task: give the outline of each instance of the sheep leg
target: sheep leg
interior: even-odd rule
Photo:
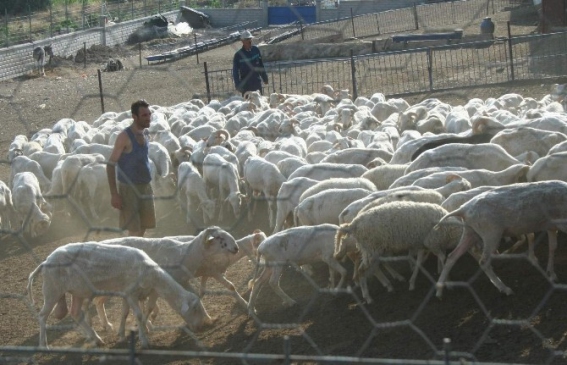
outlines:
[[[396,271],[388,262],[385,262],[383,263],[384,267],[393,278],[397,280],[402,282],[405,281],[405,278]]]
[[[415,289],[415,281],[417,277],[417,275],[421,267],[424,260],[425,254],[425,250],[421,249],[420,248],[417,252],[417,256],[414,269],[409,283],[409,289],[410,291]]]
[[[121,319],[118,331],[119,341],[120,342],[122,342],[126,340],[125,332],[125,328],[126,320],[128,316],[130,310],[130,306],[125,298],[123,298],[122,303],[121,315]]]
[[[338,262],[334,259],[332,257],[325,260],[324,260],[327,264],[329,267],[330,287],[333,288],[338,289],[342,287],[344,283],[346,276],[347,270]],[[335,274],[337,271],[340,275],[340,279],[339,282],[335,287]]]
[[[113,330],[113,326],[109,321],[106,313],[104,304],[108,298],[109,297],[98,297],[94,299],[96,309],[99,319],[101,322],[104,331],[107,331],[108,329]]]
[[[44,303],[42,308],[39,313],[38,318],[40,328],[39,343],[39,347],[43,347],[48,348],[46,333],[46,322],[48,317],[55,307],[61,300],[62,297],[66,309],[67,307],[64,294],[61,296],[55,296],[50,293],[47,295],[44,294]]]
[[[480,238],[472,228],[465,226],[461,239],[459,243],[455,248],[449,255],[446,261],[442,271],[436,284],[437,291],[436,292],[436,296],[441,299],[442,293],[446,281],[450,271],[458,259],[472,247]]]
[[[206,291],[206,287],[208,279],[208,277],[206,276],[202,276],[201,279],[201,281],[199,293],[199,297],[202,298],[204,297]]]
[[[248,303],[238,292],[234,286],[234,284],[228,280],[227,280],[225,276],[219,273],[217,273],[212,277],[216,280],[231,292],[231,295],[234,296],[236,301],[245,308],[249,307],[248,306]]]
[[[554,254],[557,247],[557,230],[548,230],[548,240],[549,250],[547,267],[546,271],[551,281],[557,281],[557,276],[554,270]]]
[[[146,307],[144,313],[146,318],[154,322],[157,317],[159,313],[159,308],[157,305],[157,299],[158,297],[156,292],[152,291],[149,296],[147,302]],[[151,322],[149,325],[150,329],[151,327]]]
[[[72,318],[76,321],[79,327],[91,345],[100,345],[104,344],[104,342],[87,322],[86,317],[82,309],[83,304],[85,298],[80,297],[73,295],[70,313]],[[90,300],[87,306],[90,304]]]
[[[479,263],[482,269],[489,278],[494,285],[502,292],[508,295],[512,294],[512,290],[504,284],[498,276],[494,272],[491,263],[491,259],[492,253],[496,251],[498,247],[502,233],[500,232],[496,232],[492,233],[486,233],[482,236],[482,240],[484,244],[482,255]]]
[[[261,289],[265,284],[271,275],[273,270],[270,267],[264,266],[259,276],[255,278],[252,285],[252,289],[249,300],[248,305],[248,309],[249,313],[255,312],[254,304]]]
[[[283,306],[291,306],[297,303],[281,289],[279,283],[283,270],[283,266],[277,265],[273,270],[269,280],[269,284],[274,291],[283,301]]]
[[[127,297],[126,299],[128,303],[132,309],[137,320],[138,326],[139,337],[142,348],[149,348],[149,343],[147,335],[146,325],[146,321],[142,311],[138,304],[138,298]]]
[[[539,265],[537,257],[535,256],[534,247],[535,234],[534,233],[530,233],[525,236],[527,236],[528,244],[528,258],[535,266]]]

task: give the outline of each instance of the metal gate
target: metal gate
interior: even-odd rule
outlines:
[[[304,23],[312,23],[316,22],[316,6],[284,6],[282,7],[268,7],[268,25],[275,25],[288,24],[296,21],[300,21]]]

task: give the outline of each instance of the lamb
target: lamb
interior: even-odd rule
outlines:
[[[20,156],[24,154],[24,146],[28,141],[28,140],[27,136],[23,135],[16,135],[14,139],[11,143],[9,147],[8,153],[7,157],[9,163],[10,162],[17,156]]]
[[[532,182],[550,180],[556,180],[567,181],[567,172],[565,168],[565,162],[567,158],[567,151],[550,154],[539,159],[530,167],[526,177],[528,182]]]
[[[416,181],[421,178],[426,177],[434,173],[448,171],[450,171],[454,174],[458,174],[463,171],[467,171],[468,169],[461,167],[454,167],[450,166],[448,167],[433,167],[417,170],[407,174],[403,175],[394,181],[389,187],[389,189],[406,186],[410,186]]]
[[[45,76],[44,66],[45,62],[45,57],[46,53],[50,58],[50,62],[52,56],[53,58],[53,54],[52,45],[50,44],[43,47],[35,47],[33,51],[33,57],[36,63],[37,71],[39,76],[40,75]]]
[[[223,203],[228,202],[232,207],[235,217],[239,217],[242,201],[245,195],[240,192],[239,183],[239,175],[237,170],[233,165],[217,154],[208,154],[203,161],[203,179],[206,186],[210,186],[218,190],[219,212],[219,219],[223,220]]]
[[[470,169],[485,169],[493,171],[500,171],[520,162],[500,146],[492,143],[484,143],[476,145],[457,143],[453,143],[438,147],[423,153],[410,164],[406,170],[406,174],[410,172],[429,167],[450,166],[464,167]]]
[[[205,183],[198,171],[190,162],[182,162],[178,168],[178,173],[180,198],[185,204],[181,205],[186,209],[187,223],[190,223],[191,219],[191,213],[195,211],[201,210],[203,215],[203,223],[206,225],[214,219],[215,207],[215,201],[209,198],[207,194]]]
[[[405,174],[405,171],[408,165],[387,164],[385,165],[379,166],[372,168],[363,174],[362,177],[369,180],[376,186],[377,190],[385,190],[389,188],[392,183]]]
[[[246,161],[244,165],[244,179],[253,192],[262,192],[268,203],[269,227],[275,227],[275,218],[274,211],[276,207],[276,197],[281,186],[287,179],[282,175],[274,164],[267,161],[260,157],[254,156],[250,156]]]
[[[272,235],[263,241],[257,248],[257,261],[254,277],[248,284],[252,290],[248,304],[249,313],[255,313],[255,306],[258,294],[267,281],[275,292],[283,301],[284,306],[293,306],[296,302],[285,293],[278,284],[285,265],[290,264],[298,266],[324,261],[329,266],[330,280],[331,287],[340,288],[343,284],[347,272],[333,257],[333,238],[337,232],[338,226],[330,224],[323,224],[315,226],[290,228]],[[338,285],[334,286],[334,272],[340,273],[340,279]]]
[[[13,180],[15,175],[22,172],[30,172],[34,174],[37,179],[42,191],[47,191],[50,187],[51,183],[49,179],[45,176],[44,172],[40,164],[26,156],[17,156],[12,160],[10,168],[10,186],[13,186]]]
[[[491,254],[498,249],[501,237],[505,234],[517,236],[539,231],[547,231],[549,240],[549,254],[546,272],[551,280],[557,280],[553,265],[554,253],[557,243],[557,229],[567,233],[566,219],[567,215],[567,183],[559,181],[544,181],[542,182],[520,183],[509,186],[498,187],[480,194],[464,204],[458,209],[445,215],[439,222],[437,227],[441,228],[445,227],[446,220],[458,218],[462,220],[464,227],[464,232],[458,245],[449,255],[444,268],[437,282],[437,296],[441,297],[444,286],[450,271],[460,256],[476,245],[482,247],[482,255],[479,261],[479,265],[497,288],[508,295],[512,294],[512,289],[506,286],[495,274],[490,263]]]
[[[295,225],[314,225],[326,223],[337,224],[339,215],[345,207],[353,202],[369,195],[371,191],[364,189],[357,188],[355,189],[327,189],[305,199],[294,209],[294,217]]]
[[[187,237],[182,241],[170,238],[158,238],[124,237],[100,241],[104,244],[126,246],[142,250],[153,260],[157,262],[176,282],[193,291],[189,281],[200,276],[212,276],[225,286],[235,298],[237,302],[245,308],[248,304],[238,293],[231,282],[224,277],[225,270],[228,266],[223,261],[232,261],[232,256],[237,255],[239,251],[239,247],[233,237],[229,233],[218,227],[212,226],[204,230],[198,235],[194,237]],[[98,315],[102,322],[104,328],[112,327],[106,316],[104,304],[107,298],[103,296],[95,300]],[[155,319],[159,310],[156,303],[157,297],[155,292],[149,294],[149,299],[145,314]],[[119,335],[124,336],[124,320],[120,325]],[[263,236],[259,235],[256,239],[261,240]],[[249,251],[248,245],[245,250]]]
[[[558,132],[536,129],[528,127],[521,127],[516,129],[505,129],[496,134],[491,140],[492,143],[502,146],[510,155],[517,156],[527,151],[533,151],[539,155],[542,156],[546,155],[552,147],[567,140],[567,135]]]
[[[487,185],[499,186],[512,184],[520,182],[526,182],[526,176],[530,170],[530,166],[522,164],[517,164],[511,166],[504,170],[495,172],[483,169],[478,169],[466,171],[447,171],[437,172],[419,179],[415,181],[412,185],[427,188],[437,188],[446,184],[448,178],[450,178],[456,175],[467,180],[472,188]]]
[[[323,163],[318,163],[316,164],[312,164],[300,167],[289,176],[288,181],[296,177],[305,177],[321,181],[333,177],[340,178],[359,177],[369,169],[357,164],[345,164]]]
[[[29,233],[32,238],[45,234],[51,225],[52,209],[42,196],[38,180],[32,172],[22,172],[15,175],[12,184],[12,195],[14,208],[17,213],[23,231]]]
[[[17,221],[17,217],[15,209],[13,204],[12,193],[10,189],[4,182],[0,180],[0,218],[1,228],[4,232],[11,228],[15,227]]]
[[[335,258],[341,258],[337,253],[344,251],[341,246],[345,235],[351,235],[356,239],[358,247],[362,255],[362,262],[358,270],[363,296],[367,303],[372,302],[366,282],[367,277],[375,273],[383,285],[391,291],[392,287],[390,282],[384,275],[378,266],[381,257],[387,254],[406,254],[410,252],[417,252],[417,261],[410,282],[410,291],[414,288],[415,280],[427,249],[434,254],[443,262],[446,249],[455,246],[461,231],[460,226],[448,225],[436,230],[432,229],[447,212],[437,204],[400,201],[385,204],[371,209],[359,215],[350,223],[343,224],[337,231],[335,239]]]
[[[27,289],[32,304],[33,304],[32,287],[34,278],[42,271],[44,277],[43,286],[44,305],[39,313],[40,334],[39,347],[48,347],[46,332],[46,323],[48,317],[53,310],[57,319],[63,319],[68,313],[65,292],[72,295],[71,315],[83,330],[89,342],[103,343],[103,341],[87,322],[81,308],[83,301],[110,292],[120,292],[123,297],[123,316],[128,315],[127,307],[132,307],[138,323],[139,336],[142,348],[147,348],[149,344],[146,331],[145,318],[138,304],[138,299],[153,291],[166,300],[171,307],[183,318],[191,330],[195,331],[212,320],[196,295],[183,289],[180,285],[144,252],[135,248],[91,242],[84,243],[71,243],[56,249],[29,275]]]
[[[385,150],[372,148],[348,148],[341,150],[337,151],[330,154],[321,161],[321,163],[342,163],[359,164],[365,166],[371,161],[378,157],[382,158],[386,161],[390,161],[392,156],[390,152]]]
[[[282,230],[283,226],[290,214],[293,215],[294,208],[298,205],[300,197],[303,193],[306,190],[318,183],[319,181],[303,177],[299,177],[287,181],[282,184],[278,192],[277,198],[276,219],[273,234],[274,234]]]
[[[369,190],[367,191],[372,192],[376,191],[376,187],[371,181],[364,178],[332,178],[327,180],[321,181],[316,184],[308,189],[300,196],[299,203],[312,196],[323,191],[330,189],[353,189],[357,188]]]

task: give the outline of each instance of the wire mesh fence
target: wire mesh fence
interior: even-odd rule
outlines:
[[[40,12],[32,12],[28,10],[28,14],[23,16],[9,14],[5,9],[2,15],[2,47],[49,38],[58,35],[100,26],[101,16],[105,16],[108,21],[127,21],[179,9],[180,4],[178,0],[151,0],[123,2],[119,1],[108,2],[103,0],[89,1],[84,0],[72,3],[66,1],[53,6],[50,1],[47,10]]]
[[[6,153],[0,159],[0,193],[6,192],[19,165],[12,159],[39,161],[48,181],[41,198],[34,196],[23,207],[20,193],[11,185],[13,203],[20,208],[15,223],[2,214],[0,234],[0,349],[0,362],[50,364],[75,363],[308,364],[564,364],[566,355],[564,309],[566,297],[564,254],[565,237],[560,233],[555,254],[557,280],[552,280],[545,265],[551,257],[546,233],[537,233],[532,241],[536,258],[530,253],[507,253],[515,242],[502,241],[490,261],[496,273],[515,294],[503,296],[472,257],[460,257],[448,282],[438,286],[438,262],[433,256],[417,266],[419,256],[403,253],[379,261],[392,288],[391,292],[372,276],[367,279],[373,302],[365,301],[353,276],[356,268],[349,260],[336,262],[346,270],[345,285],[334,290],[328,264],[318,261],[309,269],[296,262],[272,262],[263,273],[252,248],[257,234],[287,250],[302,241],[302,254],[319,242],[301,212],[296,218],[308,235],[296,237],[288,226],[276,234],[270,216],[281,224],[299,205],[299,197],[314,184],[315,172],[301,174],[293,185],[289,176],[307,165],[323,174],[340,170],[338,159],[357,165],[375,185],[385,187],[412,162],[409,155],[426,141],[444,136],[435,134],[410,140],[401,149],[398,113],[385,114],[403,105],[419,108],[436,100],[435,90],[457,90],[461,98],[448,101],[455,110],[474,97],[483,99],[482,113],[498,112],[528,123],[530,114],[541,115],[542,109],[529,109],[533,97],[538,106],[554,97],[549,91],[557,76],[565,75],[565,33],[507,38],[332,59],[268,63],[269,91],[284,94],[279,106],[271,109],[268,98],[244,100],[235,94],[230,68],[208,69],[202,64],[225,57],[214,65],[228,65],[238,45],[227,46],[223,54],[215,47],[197,57],[148,66],[136,57],[124,60],[126,71],[91,75],[86,67],[76,75],[48,68],[47,77],[21,78],[0,83],[0,109],[6,120],[0,133],[0,149]],[[51,254],[83,242],[127,239],[118,225],[118,212],[111,208],[106,166],[116,136],[133,122],[128,106],[140,96],[153,101],[149,132],[157,226],[149,232],[163,256],[169,238],[184,248],[198,236],[210,239],[204,251],[231,247],[228,239],[221,242],[207,229],[215,225],[239,242],[239,261],[232,253],[213,258],[198,255],[187,267],[179,262],[188,256],[179,250],[169,262],[160,264],[170,276],[179,271],[188,275],[192,296],[167,280],[156,280],[157,266],[151,263],[123,287],[109,287],[92,273],[117,276],[115,284],[135,267],[116,254],[79,263],[77,254],[60,267],[52,266],[30,286],[36,300],[33,305],[26,291],[29,273]],[[134,310],[150,284],[163,294],[158,303],[160,310],[148,329],[149,349],[142,349],[136,318],[126,317],[126,341],[104,325],[103,315],[84,305],[85,314],[63,317],[59,307],[49,315],[45,331],[50,348],[38,347],[43,296],[61,300],[56,288],[80,279],[87,300],[106,295],[105,313],[117,329],[125,297]],[[267,179],[276,168],[284,177],[288,192],[268,202],[271,191],[249,186],[255,179]],[[349,102],[327,114],[339,104],[332,98],[310,99],[326,84],[350,91]],[[229,188],[221,192],[219,181],[207,187],[204,177],[213,178],[206,168],[239,171]],[[494,83],[535,79],[540,94],[523,93],[519,83],[511,83],[505,96],[490,89]],[[185,321],[201,318],[198,310],[184,317],[185,308],[193,309],[198,299],[214,320],[197,331]],[[338,190],[312,201],[321,205],[320,212],[335,214]],[[84,335],[85,321],[92,316],[90,325],[106,343],[93,350]],[[369,111],[376,105],[385,108],[377,122],[378,108],[354,129],[349,110]],[[241,160],[248,158],[250,152],[267,163],[255,177]],[[162,299],[167,287],[191,302],[181,304]],[[423,102],[384,97],[425,91]],[[405,214],[399,234],[413,230],[417,218]],[[545,211],[555,204],[529,203],[529,209]],[[403,281],[416,271],[418,276],[413,291]],[[85,152],[99,162],[89,163],[72,158]],[[327,254],[335,249],[334,233],[325,239]],[[372,153],[348,156],[362,144]],[[254,295],[252,310],[238,301],[237,293],[250,302]],[[465,87],[487,85],[478,96]],[[556,131],[552,133],[558,147],[566,138]],[[565,112],[555,108],[554,121],[565,119]],[[481,163],[497,159],[486,154],[472,162]],[[377,24],[370,20],[361,27],[379,31]],[[394,153],[400,165],[383,163]],[[217,155],[220,163],[204,163],[209,155]],[[219,282],[206,282],[201,278],[214,274]],[[434,296],[441,286],[445,289],[442,301]],[[352,18],[340,23],[345,29],[352,26]],[[561,193],[552,202],[563,206]],[[225,273],[213,271],[230,263]],[[520,163],[522,174],[532,168]],[[181,173],[191,161],[191,173]],[[174,45],[156,47],[160,52]],[[506,214],[513,218],[520,208]],[[287,29],[302,29],[297,23]],[[522,203],[515,195],[510,202]],[[102,114],[98,98],[104,100]],[[271,277],[269,270],[283,275]]]
[[[552,78],[565,75],[565,62],[567,34],[563,33],[524,36],[493,40],[465,43],[399,51],[383,52],[346,58],[302,61],[272,62],[266,64],[266,69],[271,81],[268,91],[272,92],[304,94],[319,92],[324,84],[336,85],[340,89],[350,89],[353,95],[368,96],[379,90],[389,96],[473,86],[497,84],[511,81]],[[228,95],[233,92],[234,86],[230,78],[231,70],[207,70],[204,76],[210,87],[207,91],[207,100]]]

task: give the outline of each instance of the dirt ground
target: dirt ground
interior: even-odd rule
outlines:
[[[285,336],[289,336],[290,354],[310,356],[320,355],[366,357],[388,359],[442,359],[443,338],[451,339],[452,360],[536,364],[564,364],[563,351],[567,350],[565,301],[567,297],[564,286],[551,284],[541,270],[531,265],[523,254],[494,262],[495,271],[515,292],[510,297],[500,294],[469,256],[461,258],[452,273],[452,279],[461,283],[456,288],[446,289],[442,301],[435,297],[436,262],[430,257],[414,291],[408,291],[407,282],[394,284],[395,290],[389,294],[375,279],[369,285],[375,303],[362,305],[358,288],[336,294],[326,292],[328,272],[324,265],[315,266],[312,278],[292,269],[285,270],[280,286],[299,304],[285,309],[269,287],[262,291],[257,304],[257,316],[249,317],[218,284],[211,282],[203,302],[211,315],[217,317],[215,324],[194,335],[181,327],[180,319],[161,301],[161,313],[150,336],[152,349],[188,351],[201,350],[222,353],[283,354]],[[93,122],[102,112],[97,72],[107,53],[123,61],[127,70],[102,74],[105,111],[126,111],[133,100],[143,97],[153,104],[168,106],[183,102],[204,91],[203,63],[207,62],[210,69],[228,68],[238,43],[199,55],[164,64],[139,67],[138,49],[99,50],[86,67],[71,60],[55,59],[45,78],[30,76],[0,83],[0,113],[3,117],[0,130],[0,157],[5,158],[11,140],[18,134],[29,135],[66,117]],[[36,303],[32,306],[25,296],[28,275],[54,248],[70,242],[117,237],[113,232],[98,232],[71,212],[70,216],[56,216],[48,235],[34,240],[4,235],[0,243],[0,346],[37,346],[39,329],[36,317],[41,302],[41,276],[32,289]],[[405,98],[411,104],[433,96],[453,105],[463,104],[472,97],[487,98],[513,92],[538,99],[547,94],[552,83],[565,80],[550,80],[409,96]],[[184,215],[167,200],[160,203],[158,213],[163,217],[149,235],[156,237],[180,234],[195,234],[195,227],[185,224]],[[228,357],[192,359],[182,355],[143,354],[138,357],[145,364],[188,364],[282,363],[276,360],[265,362],[251,360],[243,361]],[[49,318],[48,341],[54,347],[82,348],[85,342],[68,317],[58,323]],[[124,363],[126,359],[76,354],[36,354],[32,361],[39,364]],[[268,233],[265,208],[261,203],[252,221],[225,222],[225,227],[238,238],[259,228]],[[244,293],[254,265],[244,258],[227,272],[227,277]],[[567,280],[567,253],[564,248],[565,237],[561,237],[555,260],[559,284]],[[103,333],[96,317],[92,324],[106,342],[102,349],[126,349],[129,345],[119,342],[115,332]],[[542,266],[548,258],[545,233],[537,238],[536,254]],[[116,297],[107,304],[109,319],[117,325],[119,321],[120,302]],[[24,363],[32,362],[28,355],[4,351],[0,359]],[[10,167],[4,159],[0,165],[0,178],[6,182]],[[399,262],[395,266],[406,278],[410,272],[408,262]],[[154,52],[144,47],[143,56]],[[294,363],[317,363],[312,360]],[[353,268],[346,262],[350,275]]]

